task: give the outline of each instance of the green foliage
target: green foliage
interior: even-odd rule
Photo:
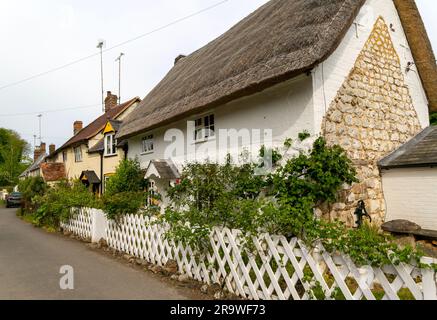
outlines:
[[[274,166],[275,166],[281,161],[283,157],[277,149],[268,149],[264,146],[260,147],[259,156],[261,165],[259,166],[263,167],[265,162],[270,163]]]
[[[359,229],[349,229],[340,221],[328,222],[322,220],[318,220],[312,229],[310,229],[306,236],[307,244],[313,244],[317,241],[320,241],[328,252],[341,252],[349,255],[356,264],[361,266],[364,265],[381,266],[389,264],[410,263],[413,261],[420,261],[422,254],[409,246],[402,248],[395,244],[390,236],[380,231],[377,226],[366,223]]]
[[[225,165],[214,163],[193,163],[185,165],[181,177],[181,183],[171,188],[167,191],[171,206],[167,207],[165,214],[160,219],[169,223],[170,229],[167,235],[175,240],[189,243],[197,247],[204,247],[208,242],[207,237],[212,226],[225,226],[249,231],[257,227],[254,220],[263,201],[258,198],[265,186],[265,179],[254,174],[255,165],[249,164],[239,167],[232,165],[229,160]]]
[[[194,163],[186,165],[182,174],[181,183],[168,190],[171,206],[166,209],[166,213],[161,219],[170,223],[169,236],[181,241],[185,238],[188,242],[200,245],[208,242],[204,237],[215,225],[241,230],[248,236],[262,232],[284,235],[288,237],[304,236],[306,228],[311,228],[315,222],[313,210],[320,202],[335,200],[336,194],[342,184],[356,181],[353,167],[341,148],[337,147],[328,148],[323,138],[319,138],[314,144],[312,152],[308,155],[303,154],[289,161],[267,176],[255,175],[257,164],[234,165],[229,161],[223,165],[215,163]],[[261,148],[260,156],[266,155]]]
[[[17,133],[11,130],[0,128],[0,186],[8,186],[15,185],[18,181],[18,176],[30,165],[30,161],[27,156],[29,152],[29,146],[27,142],[20,137]]]
[[[47,184],[44,181],[41,177],[30,177],[20,181],[18,185],[18,190],[22,193],[23,205],[23,213],[33,213],[36,209],[35,205],[36,205],[34,201],[35,197],[40,196],[44,194],[48,188]]]
[[[129,214],[136,214],[145,205],[146,201],[146,194],[143,192],[120,192],[109,196],[105,195],[102,200],[102,205],[108,219],[114,220],[118,220],[121,216]]]
[[[309,155],[302,153],[298,156],[290,160],[283,166],[279,168],[269,177],[272,186],[271,195],[276,199],[277,203],[269,206],[269,208],[266,212],[274,228],[270,232],[282,234],[288,236],[299,236],[303,238],[306,228],[312,228],[311,224],[315,222],[313,211],[316,206],[324,202],[334,202],[338,191],[344,183],[351,183],[357,181],[355,177],[356,173],[351,162],[347,157],[343,149],[338,146],[328,147],[324,139],[319,137],[314,143],[312,151]]]
[[[339,251],[349,255],[359,265],[372,265],[379,266],[392,263],[419,261],[421,254],[410,248],[400,248],[387,236],[374,227],[365,224],[361,229],[349,229],[339,221],[329,222],[317,219],[314,214],[314,209],[324,202],[334,202],[338,192],[343,184],[356,182],[356,172],[343,149],[338,146],[328,146],[322,137],[314,142],[312,150],[309,154],[302,153],[266,176],[257,176],[257,164],[248,164],[241,166],[234,166],[229,159],[224,165],[213,163],[191,163],[184,167],[180,184],[170,188],[167,193],[171,204],[166,210],[165,214],[159,217],[158,223],[166,223],[169,227],[166,236],[174,241],[188,244],[196,248],[205,250],[209,249],[209,234],[214,227],[224,227],[241,230],[243,243],[247,249],[251,249],[251,236],[266,232],[272,234],[284,235],[288,238],[299,237],[311,247],[320,241],[329,252]],[[315,283],[311,287],[311,294],[318,298],[322,297],[324,293],[319,284]]]
[[[107,182],[105,193],[109,196],[119,193],[128,192],[138,192],[144,190],[145,184],[144,178],[144,174],[141,169],[138,160],[122,160],[117,168],[116,172]]]
[[[432,112],[434,113],[430,113],[430,121],[431,125],[437,125],[437,112]]]
[[[300,142],[301,141],[302,142],[312,136],[311,135],[307,130],[304,130],[304,131],[298,134],[298,138]]]
[[[58,228],[61,222],[68,221],[72,213],[72,208],[85,207],[91,207],[98,208],[101,206],[98,200],[92,192],[79,181],[75,181],[71,183],[65,181],[59,183],[52,187],[47,189],[44,195],[35,197],[33,200],[37,207],[36,211],[34,213],[34,223],[38,226],[43,226],[47,227]]]
[[[145,187],[144,173],[140,167],[139,161],[136,159],[134,160],[125,160],[121,161],[114,175],[108,180],[105,192],[102,201],[103,208],[109,219],[117,220],[120,216],[128,214],[135,214],[142,208],[145,206],[147,196],[144,191]]]

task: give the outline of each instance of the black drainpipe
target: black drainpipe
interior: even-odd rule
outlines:
[[[100,175],[101,179],[100,190],[100,194],[103,195],[103,185],[104,181],[103,172],[103,152],[100,152]]]

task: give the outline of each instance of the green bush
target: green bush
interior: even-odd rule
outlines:
[[[105,195],[102,200],[103,208],[106,215],[108,219],[114,220],[118,220],[121,216],[129,214],[135,214],[139,212],[140,208],[144,207],[146,200],[146,194],[143,192],[120,192],[109,196]]]
[[[116,170],[116,172],[107,182],[105,190],[105,194],[110,196],[118,193],[131,192],[136,192],[143,191],[145,187],[144,172],[141,170],[139,162],[137,159],[133,160],[122,160]]]
[[[118,220],[120,216],[137,213],[141,208],[145,207],[147,195],[144,191],[145,187],[144,172],[141,170],[140,165],[137,159],[133,160],[125,160],[121,161],[114,175],[108,180],[105,192],[102,199],[102,207],[109,219]]]
[[[23,206],[22,210],[24,214],[28,213],[32,213],[36,211],[38,207],[34,201],[35,197],[44,195],[48,188],[47,184],[44,182],[43,178],[39,177],[30,177],[20,181],[18,185],[18,189],[22,194]]]
[[[43,226],[47,227],[58,228],[61,222],[68,221],[72,213],[72,208],[83,207],[92,207],[97,208],[101,207],[99,199],[87,188],[79,181],[75,181],[71,183],[63,181],[48,189],[44,195],[38,196],[33,200],[37,207],[37,209],[34,213],[34,221],[37,226]]]

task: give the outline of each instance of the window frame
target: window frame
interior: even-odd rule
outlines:
[[[75,160],[76,163],[83,162],[83,158],[82,147],[80,146],[78,146],[73,148]],[[79,150],[79,152],[76,151]]]
[[[155,206],[154,199],[155,199],[154,197],[157,193],[156,183],[154,180],[151,180],[147,181],[147,189],[146,187],[147,193],[146,206],[149,208]]]
[[[106,134],[104,137],[104,156],[108,157],[117,155],[117,145],[114,132],[109,134]],[[108,150],[108,147],[112,148],[110,149],[112,150]],[[110,153],[107,151],[111,151]],[[109,145],[108,143],[109,141]]]
[[[195,143],[207,141],[216,137],[215,130],[215,115],[213,114],[208,114],[194,119],[194,141]]]
[[[63,163],[66,163],[68,160],[68,152],[64,150],[62,153],[62,157]]]
[[[146,134],[141,140],[141,153],[142,155],[151,154],[155,152],[155,139],[154,134]],[[148,146],[147,151],[145,147],[145,146]]]

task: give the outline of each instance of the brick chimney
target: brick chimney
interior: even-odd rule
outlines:
[[[81,121],[75,121],[73,125],[74,133],[75,136],[81,129],[82,131],[83,126],[83,122]]]
[[[55,153],[56,149],[56,148],[55,144],[50,144],[49,147],[49,153],[50,155]]]
[[[107,91],[107,96],[105,99],[105,112],[107,112],[114,107],[118,105],[118,99],[117,95],[114,95],[110,92],[112,91]]]
[[[35,147],[34,154],[34,161],[36,161],[40,156],[46,152],[46,145],[45,143],[41,143],[39,147]]]
[[[34,154],[34,162],[39,158],[42,153],[41,152],[40,147],[35,147]]]

